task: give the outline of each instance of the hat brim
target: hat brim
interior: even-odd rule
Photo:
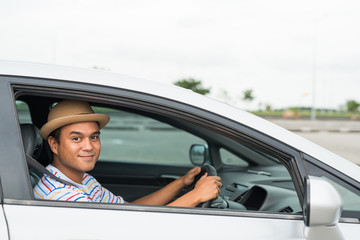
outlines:
[[[49,122],[42,126],[40,130],[40,136],[44,139],[46,140],[51,132],[57,129],[66,125],[75,123],[84,122],[98,122],[99,124],[99,129],[102,129],[109,122],[110,118],[108,115],[102,114],[96,114],[90,113],[92,114],[85,114],[68,116],[55,119]]]

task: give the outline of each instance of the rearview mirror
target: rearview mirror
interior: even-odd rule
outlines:
[[[202,166],[206,161],[207,153],[207,147],[206,145],[198,144],[193,144],[190,148],[190,159],[193,164],[198,166]]]
[[[305,190],[304,205],[303,207],[305,227],[304,232],[306,239],[311,240],[320,239],[335,240],[345,239],[338,227],[338,223],[341,216],[343,202],[341,197],[335,188],[327,181],[318,177],[309,176],[305,180]]]

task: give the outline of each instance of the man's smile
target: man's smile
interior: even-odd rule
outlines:
[[[79,157],[85,160],[89,160],[89,161],[93,160],[96,154],[93,154],[89,155],[79,155]]]

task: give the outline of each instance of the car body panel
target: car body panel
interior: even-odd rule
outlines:
[[[7,240],[9,239],[8,230],[6,219],[4,213],[3,208],[0,208],[0,240]]]
[[[233,216],[220,216],[216,214],[203,214],[178,211],[174,213],[168,212],[164,214],[163,207],[119,206],[107,209],[93,209],[60,207],[37,206],[8,204],[3,206],[8,218],[10,233],[10,239],[49,239],[49,235],[53,239],[112,239],[116,236],[122,237],[127,236],[133,239],[148,239],[155,235],[157,239],[167,239],[170,235],[172,239],[190,239],[203,238],[216,240],[227,238],[256,239],[263,239],[272,240],[281,239],[296,240],[305,239],[304,234],[305,228],[303,220],[297,217],[273,220],[277,216],[265,215],[262,219],[258,216],[249,214],[247,215],[239,213]],[[358,224],[339,223],[339,227],[346,240],[358,240]],[[61,229],[54,233],[54,227]],[[40,232],[34,231],[41,226]]]
[[[274,221],[270,218],[239,217],[182,213],[168,213],[144,211],[138,210],[134,212],[134,207],[127,211],[127,206],[120,206],[124,209],[113,210],[72,208],[10,205],[5,205],[5,211],[9,217],[10,239],[113,239],[115,235],[121,238],[144,239],[148,239],[155,235],[157,239],[191,239],[212,239],[234,238],[236,236],[242,239],[305,239],[303,233],[304,225],[301,219],[294,220],[282,219],[278,221]],[[34,231],[41,225],[41,234]],[[248,226],[258,226],[255,229]],[[56,227],[59,231],[53,232]],[[148,210],[149,206],[144,208]],[[18,232],[17,229],[23,229]],[[222,227],[226,225],[226,229]]]
[[[234,107],[181,88],[176,86],[172,86],[144,80],[127,76],[99,70],[80,69],[68,67],[47,65],[43,64],[16,63],[4,61],[0,61],[0,69],[2,75],[17,76],[26,76],[30,77],[55,79],[65,81],[73,81],[108,86],[120,89],[125,89],[137,92],[141,92],[170,99],[190,105],[194,105],[207,111],[215,112],[220,115],[266,134],[283,142],[323,162],[333,168],[345,173],[350,177],[360,182],[360,168],[353,163],[291,132],[286,130],[281,127],[245,111],[240,110]]]

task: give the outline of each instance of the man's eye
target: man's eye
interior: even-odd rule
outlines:
[[[76,141],[80,141],[80,137],[73,137],[73,140]]]
[[[91,139],[95,140],[99,139],[99,136],[92,136]]]

